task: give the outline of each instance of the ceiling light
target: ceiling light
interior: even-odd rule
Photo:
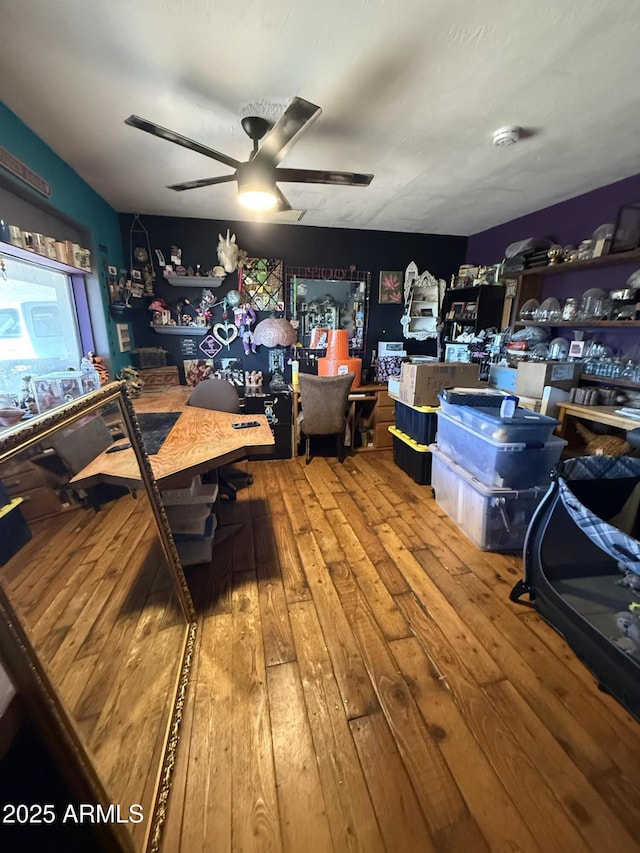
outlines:
[[[506,126],[496,130],[493,134],[493,144],[498,147],[508,146],[517,143],[521,137],[522,129],[518,126]]]
[[[243,206],[253,211],[264,211],[273,209],[277,204],[278,200],[273,169],[255,164],[250,161],[238,168],[237,174],[238,188],[238,199]]]

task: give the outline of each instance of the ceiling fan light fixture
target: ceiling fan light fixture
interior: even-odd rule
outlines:
[[[256,211],[265,211],[273,209],[276,205],[278,200],[275,183],[275,179],[272,172],[263,168],[257,168],[250,163],[243,168],[239,168],[237,173],[238,187],[238,200],[245,208]]]
[[[257,211],[265,211],[273,209],[277,202],[276,196],[270,190],[251,190],[244,189],[239,191],[238,198],[240,203],[247,209]]]

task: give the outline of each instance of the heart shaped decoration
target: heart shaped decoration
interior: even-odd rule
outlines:
[[[212,334],[220,344],[229,348],[231,343],[238,337],[238,328],[233,324],[226,321],[223,323],[215,323],[212,329]]]

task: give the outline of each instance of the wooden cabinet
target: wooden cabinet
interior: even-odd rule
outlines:
[[[392,447],[392,436],[387,428],[395,424],[395,403],[389,395],[386,386],[374,385],[365,385],[358,388],[349,398],[351,407],[349,419],[355,448],[359,450],[378,450]]]
[[[378,450],[392,447],[393,439],[387,428],[395,424],[395,401],[389,396],[386,385],[373,384],[360,386],[349,395],[348,425],[351,436],[352,446],[359,451]],[[299,440],[297,423],[301,400],[299,392],[294,390],[293,399],[295,446],[298,446]]]
[[[32,521],[55,515],[64,510],[71,508],[69,502],[63,500],[55,489],[51,486],[49,474],[37,465],[27,460],[19,460],[13,463],[7,463],[4,468],[4,478],[2,483],[10,497],[21,497],[23,500],[20,506],[23,514],[27,520]]]
[[[453,288],[446,291],[443,299],[442,314],[444,325],[444,337],[446,341],[453,341],[464,332],[470,332],[476,334],[483,329],[491,328],[502,329],[502,320],[505,289],[498,285],[482,285],[474,287]]]

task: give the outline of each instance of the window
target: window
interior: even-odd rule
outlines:
[[[79,367],[82,354],[72,283],[69,275],[38,265],[5,256],[6,280],[0,277],[0,393],[5,394],[19,394],[24,375],[34,376]]]

